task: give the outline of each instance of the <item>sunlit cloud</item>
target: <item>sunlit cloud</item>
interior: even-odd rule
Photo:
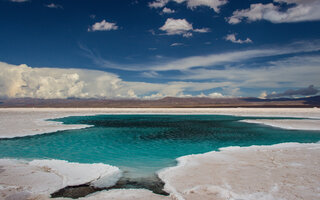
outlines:
[[[163,26],[159,28],[159,30],[164,31],[166,35],[181,35],[184,37],[191,37],[193,32],[204,33],[206,33],[210,31],[210,29],[206,28],[194,29],[192,24],[190,23],[185,19],[178,19],[168,18]]]
[[[89,26],[88,31],[93,31],[91,32],[98,31],[105,31],[118,30],[119,27],[116,24],[116,23],[107,22],[106,20],[102,20],[101,22],[97,22],[90,27]]]
[[[164,7],[162,11],[163,14],[171,14],[175,13],[175,10],[165,7]]]
[[[183,97],[187,95],[190,96],[189,92],[200,92],[200,91],[212,89],[227,85],[227,83],[205,82],[200,83],[196,82],[191,82],[177,81],[164,83],[131,82],[122,80],[120,77],[115,74],[102,71],[78,69],[48,68],[35,68],[24,65],[13,65],[1,62],[0,63],[0,97],[5,98],[23,98],[27,97],[34,98],[52,99],[59,98],[61,99],[73,97],[78,98],[106,98],[110,99],[129,98],[159,98],[167,96]]]
[[[313,21],[320,20],[320,0],[274,0],[274,2],[281,4],[270,3],[266,4],[258,3],[250,5],[250,8],[241,10],[234,11],[232,16],[228,19],[228,23],[233,24],[237,24],[245,20],[249,22],[257,21],[261,20],[265,20],[269,21],[273,23],[288,23],[308,21]],[[285,3],[291,5],[289,8],[283,11],[280,6]]]

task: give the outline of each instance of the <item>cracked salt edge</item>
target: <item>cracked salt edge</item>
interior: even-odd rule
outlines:
[[[10,183],[4,184],[6,177],[4,176],[0,177],[1,184],[0,187],[0,191],[11,188],[19,188],[34,195],[44,195],[49,196],[53,192],[68,186],[74,186],[84,184],[89,184],[94,187],[101,188],[109,187],[115,185],[122,175],[122,171],[117,167],[101,163],[87,164],[75,163],[62,160],[34,160],[29,162],[21,160],[9,159],[0,159],[0,163],[5,170],[4,173],[8,170],[14,180],[14,182],[6,181]],[[39,183],[37,176],[41,176],[42,173],[50,173],[46,175],[51,179],[46,182]],[[50,181],[55,180],[54,187]],[[31,179],[24,178],[28,176],[33,178]]]

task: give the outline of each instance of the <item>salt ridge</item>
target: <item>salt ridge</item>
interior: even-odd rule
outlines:
[[[74,163],[62,160],[35,160],[28,162],[23,160],[7,159],[0,159],[0,166],[2,166],[3,170],[0,177],[0,185],[3,187],[0,190],[0,195],[8,197],[17,193],[26,193],[30,195],[43,195],[48,196],[52,193],[68,186],[73,186],[85,184],[90,184],[96,187],[109,187],[115,184],[120,178],[122,174],[121,170],[117,167],[100,163],[88,164]]]

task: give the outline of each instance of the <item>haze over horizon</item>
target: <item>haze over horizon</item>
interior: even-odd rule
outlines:
[[[0,0],[0,98],[82,98],[133,98],[154,99],[168,96],[177,97],[209,97],[213,98],[251,96],[266,98],[297,97],[311,96],[319,94],[320,84],[320,0],[245,0],[241,1],[231,0],[122,0],[110,0],[106,1],[96,0]]]

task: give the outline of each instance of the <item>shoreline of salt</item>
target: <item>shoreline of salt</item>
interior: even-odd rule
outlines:
[[[300,120],[290,119],[256,119],[252,120],[242,120],[239,122],[251,123],[255,124],[259,124],[273,127],[285,129],[290,130],[301,130],[316,131],[320,130],[320,120],[298,119]]]
[[[320,119],[320,108],[170,108],[166,109],[150,108],[0,108],[0,139],[20,137],[37,135],[49,133],[66,130],[87,128],[91,125],[81,125],[77,124],[73,125],[67,125],[60,122],[50,121],[54,119],[72,116],[88,116],[106,114],[116,115],[135,114],[182,115],[225,115],[255,117],[290,117],[315,119]],[[300,130],[306,130],[305,128]]]

